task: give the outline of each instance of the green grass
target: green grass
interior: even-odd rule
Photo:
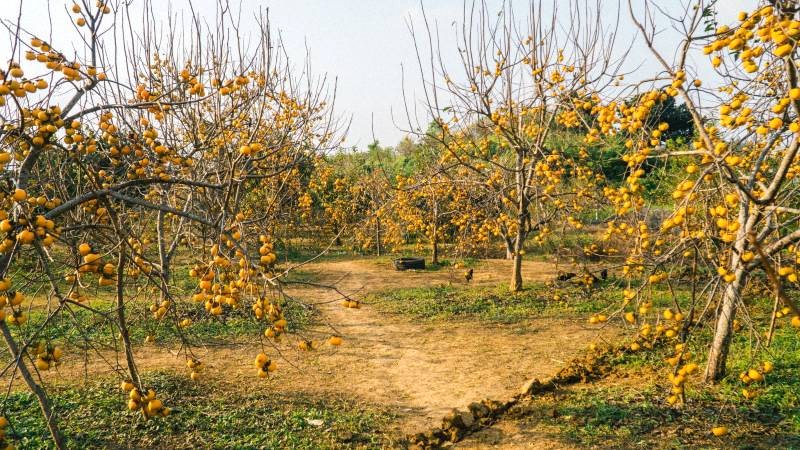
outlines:
[[[743,339],[738,338],[734,341],[729,362],[730,374],[719,386],[702,385],[699,374],[687,384],[687,404],[673,408],[666,403],[670,385],[666,378],[669,369],[663,361],[669,350],[668,346],[653,351],[630,354],[615,362],[616,373],[604,381],[589,385],[582,385],[548,396],[537,397],[511,411],[511,415],[522,429],[530,429],[537,433],[547,433],[555,439],[579,447],[692,449],[697,448],[800,449],[800,380],[797,376],[800,364],[796,331],[786,328],[779,331],[773,345],[776,368],[759,389],[761,393],[756,399],[748,400],[741,395],[742,384],[738,380],[738,371],[750,367]],[[731,432],[727,437],[715,437],[709,432],[715,425],[726,425]]]
[[[180,261],[176,260],[173,266],[171,294],[177,299],[164,319],[156,320],[148,309],[153,301],[148,298],[158,298],[154,288],[137,292],[139,287],[129,286],[126,290],[126,312],[128,329],[133,343],[142,343],[147,336],[153,336],[159,343],[172,344],[180,342],[182,336],[195,343],[232,343],[245,336],[258,337],[264,331],[265,323],[254,319],[249,302],[243,302],[238,309],[225,308],[226,312],[218,318],[207,313],[202,305],[188,300],[197,289],[197,281],[188,275],[191,265],[185,255],[181,255]],[[91,299],[87,305],[103,314],[99,314],[75,305],[68,305],[50,318],[50,313],[57,305],[57,301],[51,298],[49,306],[45,305],[44,295],[50,288],[41,274],[27,281],[20,279],[26,272],[18,270],[14,283],[27,286],[28,297],[36,299],[36,307],[24,310],[28,318],[27,323],[20,327],[12,327],[13,333],[27,340],[35,332],[39,332],[45,320],[49,320],[48,325],[37,338],[78,347],[85,347],[87,339],[102,347],[114,346],[119,331],[115,325],[116,315],[116,304],[114,298],[114,287],[98,287],[94,275],[83,275],[88,287],[79,291]],[[315,319],[316,312],[296,302],[288,301],[283,306],[283,312],[289,323],[289,332],[305,330]],[[314,282],[316,274],[299,269],[289,273],[284,280],[290,282]],[[178,323],[187,317],[193,321],[193,326],[183,329],[178,327]],[[69,292],[70,284],[59,278],[58,286],[62,292]],[[8,355],[3,347],[0,356]]]
[[[505,283],[494,286],[479,286],[447,285],[389,290],[373,294],[367,299],[382,311],[406,315],[416,319],[432,321],[465,320],[478,320],[503,323],[516,323],[530,318],[563,315],[577,316],[612,310],[620,305],[625,281],[612,276],[588,290],[583,285],[574,283],[577,279],[567,282],[527,283],[523,292],[511,293]],[[673,294],[679,304],[687,304],[691,294],[683,287],[673,286],[673,292],[665,285],[658,285],[648,289],[648,294],[656,310],[674,306]]]
[[[446,286],[400,289],[381,292],[371,295],[367,301],[373,303],[379,309],[390,313],[407,315],[417,319],[432,321],[467,320],[478,320],[497,323],[517,323],[533,317],[552,316],[569,312],[573,313],[596,312],[609,304],[604,290],[595,291],[591,296],[579,287],[567,285],[558,288],[538,283],[529,285],[525,290],[517,293],[510,292],[505,284],[492,287],[474,287]],[[556,300],[553,294],[557,292],[560,297]]]
[[[739,405],[727,403],[725,399],[715,398],[708,393],[704,399],[693,398],[684,407],[674,408],[665,404],[666,388],[653,381],[637,380],[636,384],[627,383],[615,385],[611,383],[581,387],[559,393],[556,398],[549,396],[536,398],[515,413],[522,424],[541,430],[550,430],[558,439],[580,447],[639,448],[647,449],[656,448],[747,448],[780,449],[800,448],[800,433],[790,417],[770,411],[765,411],[756,405]],[[719,438],[711,435],[710,430],[715,425],[727,425],[731,435]]]
[[[147,381],[173,411],[171,416],[144,421],[140,414],[127,412],[123,394],[114,380],[105,380],[83,387],[55,388],[53,396],[68,448],[207,448],[230,449],[283,448],[304,449],[341,448],[382,448],[391,444],[383,433],[393,418],[390,412],[344,399],[311,397],[307,395],[276,392],[257,382],[235,393],[208,392],[211,386],[194,383],[179,375],[159,372],[145,375]],[[18,449],[52,448],[37,405],[32,395],[27,393],[12,393],[2,412],[10,419],[9,436]],[[314,426],[316,420],[322,420],[322,425]]]
[[[674,353],[671,346],[659,346],[653,350],[627,354],[613,362],[617,375],[594,385],[586,385],[561,393],[556,401],[551,398],[536,399],[519,414],[523,423],[553,429],[556,436],[572,444],[587,447],[598,446],[636,448],[761,448],[800,449],[800,342],[797,331],[789,326],[787,319],[783,319],[770,348],[757,357],[751,356],[750,337],[747,331],[738,332],[733,339],[728,361],[728,376],[718,385],[704,385],[701,374],[694,375],[687,384],[687,403],[679,407],[671,407],[666,402],[670,386],[667,376],[671,369],[664,359]],[[740,372],[759,365],[764,359],[775,363],[774,373],[766,375],[766,382],[747,386],[760,392],[755,399],[748,400],[740,393],[745,386],[737,377]],[[690,344],[691,351],[699,356],[705,354],[711,331],[701,329],[694,340],[703,344]],[[710,435],[711,427],[718,424],[728,426],[730,436],[719,438]],[[704,360],[696,360],[703,368]]]
[[[633,388],[624,385],[583,388],[561,393],[557,401],[550,397],[537,398],[520,413],[522,424],[540,429],[549,429],[560,440],[579,447],[636,448],[648,449],[659,448],[693,449],[698,448],[740,448],[787,449],[800,447],[800,438],[791,428],[747,410],[720,409],[720,404],[711,402],[695,403],[684,408],[670,408],[663,403],[663,391],[651,385]],[[730,430],[730,435],[718,438],[711,435],[710,428],[717,424],[726,424]]]
[[[258,337],[264,330],[265,322],[256,320],[247,305],[243,304],[240,308],[227,310],[226,314],[218,317],[210,315],[204,310],[203,305],[190,302],[178,302],[174,303],[169,314],[157,321],[148,310],[149,305],[142,302],[132,302],[127,305],[128,329],[133,343],[142,343],[147,335],[152,335],[158,342],[167,344],[179,342],[182,334],[192,342],[213,343],[228,343],[235,342],[242,337]],[[110,320],[103,316],[79,307],[70,306],[52,318],[46,331],[48,339],[60,341],[79,347],[83,346],[87,339],[98,345],[104,346],[113,345],[119,331],[114,323],[115,317],[115,305],[109,300],[93,300],[90,306],[106,313]],[[315,319],[315,312],[295,302],[288,302],[284,306],[283,310],[291,332],[301,331],[309,326]],[[25,335],[39,328],[47,316],[44,310],[32,310],[29,315],[29,320],[21,329],[14,327],[15,333]],[[185,318],[192,318],[193,324],[187,328],[180,328],[177,322]]]

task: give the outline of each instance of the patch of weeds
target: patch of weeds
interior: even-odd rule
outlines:
[[[800,436],[789,422],[776,421],[774,417],[762,414],[756,410],[725,407],[725,400],[712,395],[694,398],[682,407],[671,407],[665,403],[665,388],[651,378],[618,384],[611,380],[591,385],[585,385],[561,392],[554,396],[544,396],[531,399],[529,404],[519,406],[515,420],[526,427],[556,430],[553,437],[579,447],[634,448],[686,448],[799,448]],[[709,430],[716,425],[725,425],[732,431],[728,436],[714,437]]]
[[[493,287],[480,287],[444,286],[398,289],[372,294],[367,300],[386,312],[408,315],[418,319],[436,321],[467,319],[476,319],[491,322],[512,324],[535,317],[547,317],[571,313],[594,312],[607,306],[606,299],[596,291],[589,297],[583,289],[572,286],[568,286],[557,289],[545,284],[533,284],[521,292],[511,293],[505,284]]]
[[[392,443],[384,433],[393,417],[388,411],[364,406],[347,399],[321,398],[299,393],[264,392],[255,382],[252,388],[220,395],[209,395],[208,390],[214,387],[192,382],[182,376],[167,372],[145,373],[144,380],[174,412],[168,417],[144,420],[140,414],[127,412],[125,394],[119,390],[117,380],[102,380],[83,387],[59,387],[54,389],[52,397],[68,448],[164,448],[185,449],[204,448],[227,449],[287,448],[306,449],[335,448],[384,448]],[[53,448],[33,395],[25,392],[12,393],[5,405],[4,413],[9,419],[8,437],[18,448],[33,449]]]
[[[190,341],[205,342],[229,342],[243,336],[259,336],[264,330],[265,322],[256,320],[249,308],[243,305],[236,309],[231,309],[221,316],[210,315],[204,309],[202,304],[181,302],[174,303],[168,315],[159,320],[154,319],[145,302],[130,302],[126,308],[129,334],[133,343],[142,343],[147,336],[153,336],[157,342],[172,343],[179,341],[181,336],[186,336]],[[81,307],[69,306],[50,318],[43,310],[30,311],[28,322],[21,328],[14,327],[15,334],[26,334],[40,326],[45,320],[49,320],[48,331],[49,338],[63,341],[69,346],[83,347],[89,339],[94,345],[105,346],[113,345],[119,333],[116,323],[115,304],[109,301],[93,301],[91,306],[105,314],[97,314]],[[291,301],[283,304],[283,313],[289,323],[288,330],[294,332],[306,329],[315,319],[316,312],[297,302]],[[192,325],[186,328],[179,328],[179,322],[187,318],[192,320]]]

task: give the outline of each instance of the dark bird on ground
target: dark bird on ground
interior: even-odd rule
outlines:
[[[600,278],[603,280],[607,280],[608,276],[608,270],[604,268],[604,269],[601,270],[600,274]]]
[[[557,276],[557,280],[560,281],[567,281],[577,276],[577,274],[572,272],[568,272],[566,273],[561,273]]]
[[[471,268],[464,273],[465,280],[469,283],[472,280],[473,276],[473,269]]]

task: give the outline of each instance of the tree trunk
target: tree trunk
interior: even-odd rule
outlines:
[[[750,231],[754,225],[755,215],[749,215],[749,209],[746,202],[742,202],[738,216],[738,222],[742,225],[737,232],[736,239],[730,261],[730,268],[736,276],[735,280],[727,285],[723,291],[715,328],[713,340],[709,351],[708,360],[704,376],[705,381],[711,383],[719,381],[725,376],[727,358],[733,331],[733,324],[738,303],[741,299],[741,293],[746,284],[746,278],[748,274],[741,259],[741,255],[745,252]]]
[[[518,253],[514,253],[513,262],[512,276],[511,280],[510,287],[511,292],[517,292],[522,290],[522,276],[521,272],[522,264],[522,260],[523,256]]]
[[[161,270],[161,289],[159,298],[160,303],[165,300],[170,276],[170,256],[167,249],[164,225],[165,215],[164,211],[159,210],[157,218],[156,226],[159,257],[159,262]],[[118,276],[122,276],[119,273]]]
[[[505,237],[504,236],[504,240],[506,253],[505,259],[510,260],[512,260],[514,256],[514,245],[512,239]]]
[[[382,252],[381,245],[381,237],[380,220],[378,217],[376,220],[376,242],[377,256],[381,256]]]
[[[439,256],[438,235],[438,231],[437,226],[435,223],[433,227],[432,240],[431,242],[432,246],[432,264],[439,264]]]
[[[125,314],[124,289],[124,271],[126,259],[126,254],[123,246],[121,245],[118,257],[117,268],[116,299],[117,324],[123,344],[128,370],[136,387],[142,390],[142,383],[136,366]]]
[[[738,301],[739,303],[741,290],[745,282],[744,278],[746,275],[743,268],[740,268],[735,271],[737,277],[735,281],[727,285],[722,295],[720,310],[716,323],[714,336],[709,353],[708,360],[704,377],[706,382],[716,382],[721,380],[725,376],[726,370],[726,362],[733,331],[733,324],[735,317]]]
[[[521,252],[523,248],[526,236],[525,233],[525,223],[526,219],[527,205],[524,199],[520,199],[520,204],[525,206],[524,212],[519,214],[518,221],[518,226],[516,236],[514,240],[512,273],[510,285],[510,292],[516,292],[522,290],[522,272],[521,274],[523,256]]]
[[[510,287],[510,292],[519,292],[522,288],[522,276],[521,272],[522,262],[522,256],[521,251],[527,236],[528,213],[529,200],[527,194],[527,185],[524,172],[525,166],[524,153],[518,149],[516,159],[516,175],[517,205],[518,209],[517,214],[517,226],[516,235],[514,241],[514,248],[512,272]]]
[[[56,448],[61,449],[65,448],[61,434],[57,424],[55,416],[51,406],[51,402],[43,388],[37,384],[28,368],[22,358],[23,356],[7,325],[4,321],[0,321],[0,331],[2,333],[12,357],[17,362],[16,367],[28,387],[37,398],[41,410],[46,421],[47,427]]]

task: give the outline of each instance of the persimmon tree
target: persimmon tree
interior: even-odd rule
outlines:
[[[196,321],[224,321],[227,315],[243,313],[262,324],[263,335],[253,336],[265,349],[255,357],[255,376],[266,377],[277,365],[269,355],[274,339],[292,329],[282,310],[290,300],[284,279],[291,267],[277,269],[273,233],[282,216],[281,202],[294,191],[299,166],[335,141],[335,125],[322,83],[292,74],[279,41],[273,40],[266,15],[255,17],[256,35],[245,40],[237,14],[225,1],[218,2],[214,19],[207,22],[196,11],[186,25],[171,16],[159,21],[151,3],[79,2],[68,4],[75,39],[69,42],[52,42],[23,28],[20,21],[2,23],[9,31],[10,58],[0,84],[0,133],[2,170],[0,268],[0,330],[11,357],[1,373],[15,383],[15,372],[37,398],[56,448],[65,446],[47,390],[47,371],[82,352],[108,362],[119,375],[131,411],[150,418],[171,413],[138,369],[131,339],[131,311],[147,310],[152,322],[146,327],[174,334],[193,380],[198,378],[203,364],[192,351],[199,344],[191,329]],[[176,256],[188,255],[196,288],[186,293],[173,283]],[[269,185],[268,206],[255,210],[245,201],[258,186]],[[97,338],[84,319],[89,316],[97,327],[111,327],[108,339]],[[330,345],[341,345],[341,337],[333,336]]]
[[[383,252],[384,228],[381,218],[381,210],[389,199],[391,189],[389,185],[394,168],[390,166],[396,159],[392,149],[384,149],[374,142],[366,152],[344,151],[318,158],[308,186],[309,202],[308,212],[313,222],[325,232],[332,235],[336,244],[341,246],[346,240],[351,248],[361,251],[374,250],[379,255]]]
[[[759,362],[756,356],[765,354],[777,321],[790,316],[792,325],[800,327],[797,305],[784,290],[797,284],[798,238],[797,184],[800,98],[796,61],[800,22],[796,2],[762,1],[751,11],[740,12],[735,24],[716,24],[717,1],[689,3],[681,12],[658,10],[652,2],[628,6],[645,45],[663,70],[652,79],[639,82],[638,100],[630,104],[610,103],[598,108],[603,123],[591,135],[626,134],[628,173],[624,185],[606,192],[616,208],[619,218],[609,224],[608,237],[620,236],[632,242],[623,272],[631,279],[644,280],[626,288],[623,305],[617,312],[639,329],[631,348],[638,349],[658,337],[675,342],[676,354],[669,359],[673,389],[668,401],[675,404],[683,399],[684,385],[699,368],[687,348],[690,342],[707,350],[700,355],[707,358],[704,380],[716,383],[726,376],[726,362],[734,333],[747,325],[753,337],[752,367],[740,374],[745,398],[756,397],[761,382],[776,365],[768,359]],[[653,227],[652,212],[659,209],[643,197],[643,185],[649,175],[646,165],[665,160],[680,168],[682,174],[671,195],[673,205],[664,219]],[[681,101],[691,114],[695,132],[689,148],[663,146],[663,135],[669,128],[667,123],[649,120],[655,105],[671,96]],[[673,307],[654,312],[650,286],[661,284],[669,286],[683,282],[692,287],[690,297],[673,296]],[[666,27],[682,31],[681,42],[673,56],[659,45],[655,36]],[[752,304],[763,289],[775,293],[774,306],[764,313]],[[696,52],[708,55],[695,67],[689,63]],[[711,328],[710,338],[704,339],[703,328]]]
[[[548,225],[555,220],[579,221],[574,214],[594,190],[595,175],[583,168],[580,160],[549,144],[550,131],[561,124],[582,125],[580,112],[591,108],[598,92],[611,83],[623,55],[613,52],[616,36],[614,26],[600,22],[601,4],[576,1],[551,3],[547,12],[542,5],[530,3],[521,19],[510,5],[494,12],[484,3],[466,2],[457,38],[459,61],[456,68],[446,67],[435,29],[426,20],[424,33],[413,32],[417,44],[419,67],[425,86],[424,107],[437,125],[438,134],[429,134],[445,148],[441,163],[461,165],[471,171],[471,179],[492,188],[499,202],[495,224],[496,233],[504,235],[513,257],[510,289],[515,292],[522,288],[522,263],[526,241],[532,234],[541,240],[553,229]],[[579,187],[582,181],[590,181],[586,188]]]
[[[406,232],[415,237],[419,245],[425,242],[430,246],[432,264],[438,264],[442,245],[454,234],[453,219],[462,207],[459,200],[465,198],[460,184],[454,181],[447,167],[442,167],[438,160],[441,149],[436,146],[436,142],[430,139],[423,139],[416,143],[413,155],[413,165],[409,175],[397,175],[394,184],[394,193],[391,206],[394,211],[394,215]]]

